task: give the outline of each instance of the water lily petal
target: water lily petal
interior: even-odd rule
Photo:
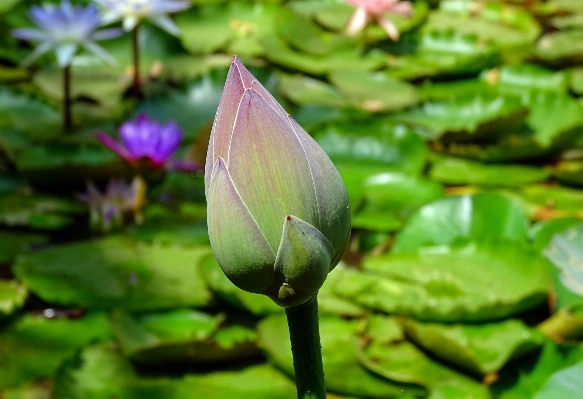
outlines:
[[[65,44],[56,48],[55,51],[58,65],[63,68],[70,64],[73,56],[77,50],[78,46],[75,44]]]
[[[179,35],[180,31],[177,25],[166,15],[158,15],[160,16],[153,17],[150,19],[153,23],[172,35],[177,36]]]
[[[241,198],[234,185],[223,160],[218,158],[212,173],[208,201],[208,213],[207,217],[209,233],[214,254],[219,264],[229,279],[237,286],[250,292],[263,293],[272,283],[272,271],[275,258],[275,253],[269,245],[261,229]]]
[[[290,215],[285,218],[283,232],[275,263],[275,285],[270,293],[270,297],[281,306],[291,307],[299,305],[305,302],[315,295],[324,282],[330,269],[330,264],[334,255],[334,249],[325,236],[313,226],[300,219]]]

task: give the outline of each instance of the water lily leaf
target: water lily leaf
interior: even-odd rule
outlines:
[[[197,266],[200,259],[210,253],[208,245],[189,248],[176,247],[148,246],[123,237],[113,236],[110,237],[58,246],[20,257],[14,266],[15,273],[34,292],[46,301],[63,305],[99,308],[117,307],[135,311],[170,308],[184,306],[205,306],[211,301],[211,294],[199,276]]]
[[[531,46],[539,35],[541,29],[533,16],[524,9],[506,4],[489,2],[480,7],[474,7],[473,2],[457,2],[453,0],[448,0],[441,3],[439,9],[429,13],[428,19],[422,30],[427,32],[455,30],[458,34],[475,35],[480,41],[492,43],[499,47],[504,57],[510,60],[518,60],[529,54]]]
[[[528,112],[518,99],[489,95],[478,92],[478,95],[469,97],[455,98],[440,102],[428,102],[417,108],[397,114],[396,119],[414,126],[425,136],[432,139],[442,137],[447,140],[474,140],[486,138],[490,141],[503,131],[507,131],[510,126],[522,121]]]
[[[272,62],[283,66],[289,68],[316,75],[323,75],[332,71],[369,71],[378,69],[386,65],[386,56],[383,52],[373,50],[363,55],[356,47],[346,47],[325,56],[318,56],[297,51],[289,46],[282,38],[275,36],[264,36],[259,39],[263,49],[262,53]],[[400,85],[396,84],[392,86],[403,87],[404,83]]]
[[[14,6],[22,1],[23,0],[4,0],[0,5],[0,13],[5,13],[11,10]]]
[[[511,319],[493,323],[476,325],[423,323],[407,318],[403,323],[408,338],[438,358],[461,367],[469,372],[480,375],[496,372],[510,360],[524,355],[538,348],[544,342],[544,336],[536,330],[529,328],[520,321]]]
[[[579,190],[567,187],[557,186],[552,186],[539,184],[537,185],[530,185],[522,187],[517,193],[518,195],[517,199],[523,201],[522,205],[533,219],[538,220],[560,217],[569,217],[574,216],[579,217],[583,216],[582,208],[583,200],[583,193]]]
[[[558,399],[562,398],[583,396],[583,389],[580,384],[580,377],[583,372],[583,361],[572,366],[568,367],[553,374],[535,397],[533,399]]]
[[[420,320],[446,322],[484,322],[507,317],[537,306],[545,301],[550,284],[547,272],[547,261],[537,253],[522,249],[518,245],[507,243],[471,244],[456,248],[437,247],[427,249],[417,254],[393,254],[375,257],[367,255],[362,262],[365,273],[353,271],[344,273],[343,278],[339,278],[334,288],[337,294],[367,308],[388,313],[415,317]]]
[[[387,171],[391,171],[417,174],[421,172],[425,165],[425,159],[427,152],[427,146],[419,136],[405,126],[394,123],[388,118],[375,117],[360,121],[337,123],[331,123],[312,133],[314,138],[336,165],[341,164],[376,165],[383,165]]]
[[[347,99],[340,93],[338,89],[331,85],[320,80],[306,76],[297,74],[295,75],[280,75],[279,84],[279,89],[285,97],[298,105],[318,105],[326,107],[345,107],[347,103]]]
[[[570,88],[574,93],[580,96],[583,94],[583,68],[578,67],[580,68],[575,68],[571,70],[571,73]]]
[[[391,58],[389,62],[390,69],[386,72],[389,76],[401,79],[411,80],[430,77],[437,78],[460,76],[476,75],[481,71],[496,64],[498,60],[498,48],[490,43],[485,43],[475,36],[459,35],[452,31],[444,31],[442,32],[432,32],[424,34],[414,52]]]
[[[113,175],[127,174],[128,169],[119,156],[97,141],[90,143],[67,141],[55,141],[27,147],[16,155],[15,160],[18,170],[25,176],[35,183],[48,187],[83,187],[87,180],[105,181]]]
[[[137,363],[149,365],[189,363],[195,364],[222,361],[232,361],[257,354],[254,331],[239,325],[230,326],[219,329],[220,325],[224,322],[224,316],[219,314],[214,316],[198,311],[187,309],[176,309],[160,313],[143,313],[135,316],[119,311],[114,311],[111,315],[111,323],[113,331],[120,343],[124,355]]]
[[[557,218],[545,220],[536,223],[529,229],[529,239],[533,248],[536,250],[543,251],[551,241],[551,240],[555,234],[561,233],[574,226],[583,222],[582,218],[572,217],[566,217],[564,218]]]
[[[99,339],[108,339],[111,335],[105,314],[100,312],[90,312],[78,319],[49,319],[29,314],[22,317],[11,324],[0,333],[0,389],[16,386],[24,382],[44,377],[51,377],[65,360],[73,358],[77,350],[92,341]]]
[[[583,108],[574,98],[567,96],[558,96],[552,93],[546,93],[542,92],[537,94],[523,97],[523,102],[529,109],[530,113],[526,120],[528,125],[535,131],[534,142],[544,148],[560,145],[561,141],[566,143],[565,148],[569,148],[573,139],[579,138],[583,130]]]
[[[4,395],[4,399],[50,399],[53,397],[53,393],[52,384],[51,384],[41,380],[30,383],[26,383],[16,387],[4,389],[1,393]]]
[[[554,236],[549,244],[544,250],[544,254],[560,271],[560,277],[563,285],[577,295],[583,297],[583,262],[583,246],[582,242],[583,236],[583,223],[580,223]]]
[[[374,328],[374,324],[380,324],[378,319],[382,316],[373,316],[368,322],[360,349],[359,357],[362,364],[374,373],[390,379],[422,385],[429,391],[429,398],[472,399],[486,399],[491,397],[485,386],[434,361],[411,343],[404,340],[395,333],[394,327],[395,323],[390,323],[391,319],[380,320],[385,323],[385,330],[390,325],[389,334],[378,335],[378,327]],[[367,329],[373,327],[372,331]]]
[[[583,187],[583,161],[579,160],[567,160],[559,162],[553,169],[552,172],[553,176],[562,183],[569,185],[580,187]]]
[[[373,112],[386,111],[395,111],[415,105],[419,102],[419,96],[414,86],[394,78],[392,78],[381,72],[369,73],[361,71],[349,70],[345,70],[341,71],[337,70],[330,73],[329,76],[330,81],[342,92],[353,107],[364,110]]]
[[[74,222],[73,216],[82,212],[83,208],[74,202],[58,197],[47,196],[38,194],[34,195],[22,193],[16,193],[9,195],[0,196],[0,224],[12,227],[29,227],[34,229],[57,230],[70,225]],[[17,248],[10,248],[13,250]]]
[[[535,397],[552,375],[557,371],[578,363],[583,360],[583,352],[580,348],[555,344],[551,341],[547,341],[539,355],[528,356],[516,363],[510,365],[499,374],[500,378],[491,387],[495,396],[501,399],[527,399]]]
[[[540,182],[550,177],[550,171],[545,168],[521,165],[485,164],[480,162],[451,157],[434,157],[430,171],[430,179],[448,184],[472,184],[492,186],[519,186],[525,184]]]
[[[579,65],[583,60],[583,46],[582,42],[583,36],[583,30],[579,29],[573,29],[571,30],[558,31],[545,34],[538,41],[535,50],[536,57],[541,61],[554,67],[559,67],[569,65]]]
[[[492,69],[482,74],[481,78],[490,85],[494,87],[503,95],[515,95],[522,96],[527,92],[550,92],[558,94],[567,94],[569,89],[570,77],[568,73],[564,71],[553,71],[532,63],[525,63],[517,65],[504,65],[498,68]]]
[[[62,367],[56,375],[54,393],[55,397],[78,399],[90,397],[96,399],[106,399],[119,396],[122,388],[127,384],[138,379],[129,361],[120,354],[114,342],[107,341],[90,345],[84,348],[77,358]]]
[[[48,237],[44,234],[7,231],[0,230],[0,264],[7,263],[13,260],[19,254],[27,252],[32,249],[33,246],[40,246],[46,244],[48,241]]]
[[[474,195],[454,196],[440,199],[419,209],[409,220],[401,232],[397,235],[393,249],[395,253],[415,251],[424,246],[450,244],[457,240],[507,240],[525,244],[527,237],[527,229],[529,221],[519,205],[501,195],[490,193],[480,193]]]
[[[28,292],[26,287],[17,283],[16,281],[4,280],[0,280],[0,321],[6,316],[11,314],[18,309],[22,307],[27,297]]]
[[[326,379],[326,386],[329,391],[344,395],[354,395],[372,398],[382,398],[403,395],[402,390],[406,391],[408,395],[423,394],[424,390],[412,385],[393,381],[371,374],[358,364],[358,360],[354,344],[356,332],[359,324],[357,320],[348,321],[332,316],[321,315],[320,320],[320,333],[322,345],[322,354]],[[260,345],[266,352],[272,362],[290,376],[294,375],[292,354],[289,342],[289,335],[285,315],[281,314],[268,317],[260,322],[257,329]]]
[[[201,7],[194,7],[176,16],[176,22],[181,31],[181,40],[184,47],[192,53],[212,53],[222,49],[229,54],[236,54],[243,58],[261,55],[261,47],[258,41],[260,37],[267,35],[274,35],[274,17],[282,8],[275,4],[258,3],[230,2],[225,4],[210,5]]]
[[[213,372],[200,375],[188,375],[181,379],[170,379],[166,378],[152,379],[141,379],[126,386],[123,391],[121,397],[125,399],[154,399],[158,398],[179,399],[186,399],[194,397],[219,399],[230,399],[248,396],[257,399],[294,399],[296,395],[295,384],[271,366],[264,364],[248,367],[242,370]]]
[[[60,112],[48,104],[28,94],[3,86],[0,90],[0,128],[12,128],[22,132],[28,137],[36,140],[43,141],[53,138],[62,134],[62,117]]]
[[[313,19],[326,28],[335,31],[344,30],[351,15],[354,11],[354,8],[344,2],[339,2],[332,0],[299,0],[289,4],[289,7],[299,14]]]
[[[210,288],[219,298],[236,307],[247,310],[256,315],[261,316],[283,311],[284,310],[266,296],[249,293],[238,288],[225,276],[213,255],[210,255],[201,260],[200,265],[201,275]]]

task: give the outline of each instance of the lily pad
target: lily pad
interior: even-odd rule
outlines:
[[[482,74],[482,79],[495,88],[504,95],[516,95],[521,96],[528,92],[536,91],[541,92],[550,92],[558,94],[567,94],[569,89],[570,77],[568,73],[564,71],[553,71],[532,63],[527,63],[516,65],[506,65],[487,71]]]
[[[583,361],[559,371],[552,375],[544,386],[534,398],[535,399],[559,399],[569,397],[576,397],[583,396],[583,389],[580,384],[580,377],[583,372]]]
[[[51,377],[65,360],[72,359],[78,349],[97,339],[108,339],[111,335],[105,314],[100,312],[91,312],[79,319],[50,319],[29,314],[22,317],[3,330],[0,334],[0,389],[16,386],[24,382],[44,377]]]
[[[54,393],[55,397],[75,399],[91,398],[98,399],[107,399],[119,396],[123,387],[127,384],[136,380],[137,376],[128,360],[121,355],[114,342],[107,341],[89,345],[83,349],[78,358],[67,363],[56,375]]]
[[[424,390],[412,385],[397,382],[373,375],[359,365],[355,345],[355,337],[358,327],[358,321],[348,321],[332,316],[321,316],[320,321],[320,332],[322,344],[322,352],[327,390],[345,395],[363,396],[369,398],[383,398],[401,395],[403,389],[409,394],[423,394]],[[289,335],[285,315],[272,315],[261,321],[258,326],[258,333],[260,345],[266,352],[272,362],[290,376],[294,375],[292,354],[289,342]]]
[[[378,112],[395,111],[416,105],[419,101],[419,97],[415,87],[407,83],[391,77],[381,72],[369,73],[360,71],[348,70],[337,70],[329,74],[329,79],[346,97],[352,107],[372,112]]]
[[[519,205],[501,195],[490,193],[480,193],[474,195],[454,196],[440,199],[423,207],[410,217],[405,227],[396,237],[392,252],[397,253],[416,251],[425,246],[449,244],[453,243],[457,240],[506,240],[525,244],[527,237],[527,230],[529,221]]]
[[[518,99],[495,96],[478,93],[478,95],[469,97],[455,98],[440,102],[428,102],[417,108],[397,114],[395,119],[413,125],[424,136],[433,139],[442,137],[446,140],[476,141],[486,139],[490,141],[500,135],[502,131],[506,131],[511,126],[521,122],[528,112]]]
[[[30,251],[35,246],[45,245],[48,241],[48,237],[43,234],[8,231],[0,230],[0,264],[6,263],[11,261],[18,255]]]
[[[562,183],[569,185],[580,187],[583,187],[583,161],[579,160],[567,160],[559,162],[553,169],[552,172],[553,176]]]
[[[430,171],[430,179],[449,184],[473,184],[489,186],[519,186],[524,184],[535,183],[545,180],[550,177],[550,171],[545,168],[521,165],[495,164],[485,164],[480,162],[451,157],[436,157],[432,163]]]
[[[57,246],[33,254],[21,256],[14,266],[15,273],[33,291],[46,301],[69,306],[77,306],[102,309],[116,307],[134,311],[189,306],[204,306],[210,303],[211,295],[199,275],[197,267],[200,259],[210,253],[209,246],[200,246],[191,248],[154,246],[150,247],[120,236],[111,237]]]
[[[429,391],[429,398],[468,399],[489,399],[490,395],[486,387],[468,377],[458,373],[431,359],[411,343],[394,334],[394,323],[390,323],[391,319],[378,320],[379,316],[373,316],[368,323],[378,324],[382,323],[391,327],[393,334],[381,333],[378,327],[373,330],[365,330],[360,351],[360,359],[362,364],[375,374],[399,381],[422,385]]]
[[[340,92],[337,88],[321,80],[298,74],[293,75],[280,75],[279,88],[286,98],[299,105],[318,105],[328,107],[345,107],[347,104],[347,100]]]
[[[228,399],[246,397],[257,399],[296,399],[296,390],[293,382],[269,365],[264,364],[245,368],[241,370],[212,372],[200,375],[188,375],[180,379],[157,378],[141,379],[128,385],[123,389],[121,397],[125,399],[157,399],[161,398],[176,399],[186,399],[194,397],[219,399]]]
[[[560,270],[560,277],[563,285],[577,295],[583,298],[583,246],[582,242],[583,236],[583,223],[580,223],[554,236],[549,244],[544,251],[545,256]]]
[[[356,122],[332,123],[313,133],[313,137],[336,164],[352,164],[361,166],[365,161],[367,165],[380,165],[387,166],[386,170],[415,174],[420,173],[425,165],[425,159],[427,152],[427,146],[420,137],[411,130],[402,125],[396,124],[388,118],[379,117]]]
[[[500,322],[476,325],[423,323],[407,318],[404,322],[404,327],[408,337],[423,348],[435,356],[447,362],[457,365],[470,372],[479,375],[497,372],[510,360],[524,355],[538,348],[544,342],[544,337],[541,333],[526,326],[518,320],[505,320]]]
[[[27,297],[28,292],[26,288],[15,281],[4,280],[0,280],[0,320],[22,307]]]
[[[369,309],[397,315],[411,316],[420,320],[442,322],[483,322],[501,319],[538,306],[545,301],[550,284],[546,260],[537,253],[525,250],[512,243],[472,244],[456,248],[439,247],[428,248],[417,254],[393,254],[381,256],[366,256],[363,261],[364,272],[348,271],[336,282],[334,290],[339,295]]]
[[[79,205],[71,201],[59,197],[45,196],[38,194],[35,195],[16,193],[11,195],[0,196],[0,224],[12,227],[29,227],[34,229],[55,230],[61,229],[72,224],[74,215],[81,213],[83,208]],[[13,239],[17,239],[18,235],[12,235]],[[15,250],[19,247],[12,247],[11,250]]]
[[[538,40],[535,54],[538,59],[554,67],[559,67],[569,65],[579,65],[583,60],[583,30],[579,29],[573,29],[571,30],[558,31],[545,34]]]
[[[133,361],[142,364],[151,365],[188,363],[193,364],[236,360],[257,354],[254,331],[239,325],[229,326],[219,329],[220,325],[224,322],[224,316],[220,315],[213,316],[202,312],[186,309],[176,309],[160,313],[145,313],[133,316],[120,311],[113,312],[111,316],[112,328],[120,343],[124,355]]]

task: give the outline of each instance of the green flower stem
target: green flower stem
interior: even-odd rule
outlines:
[[[143,98],[140,79],[140,64],[139,60],[140,56],[139,47],[139,25],[140,24],[136,25],[132,31],[132,39],[133,61],[133,91],[135,99],[139,99]]]
[[[66,65],[63,70],[63,93],[64,97],[63,102],[63,126],[65,131],[68,132],[72,130],[72,124],[71,99],[71,74],[70,65]]]
[[[326,393],[319,330],[317,296],[315,296],[306,303],[292,308],[286,308],[286,313],[290,334],[291,345],[293,356],[296,383],[298,399],[326,399]]]

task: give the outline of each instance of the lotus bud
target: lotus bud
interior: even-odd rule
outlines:
[[[339,261],[348,244],[351,226],[349,203],[345,187],[331,160],[317,144],[290,116],[273,97],[251,74],[238,59],[234,56],[215,118],[209,144],[205,168],[205,190],[208,207],[208,225],[211,244],[217,261],[228,278],[238,287],[249,292],[267,295],[282,307],[293,307],[306,302],[316,294],[330,272]]]

